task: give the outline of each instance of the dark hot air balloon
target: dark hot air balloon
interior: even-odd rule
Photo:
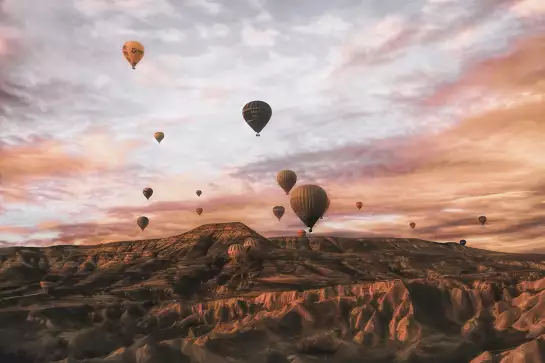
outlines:
[[[312,232],[312,228],[325,212],[328,201],[328,196],[324,189],[316,185],[303,185],[298,187],[291,192],[290,203],[292,210],[309,229],[309,232]]]
[[[126,59],[131,65],[134,70],[136,65],[140,62],[144,55],[144,46],[140,43],[136,41],[128,41],[124,43],[122,49],[123,55]]]
[[[137,219],[137,225],[141,228],[142,232],[149,224],[149,219],[147,217],[143,216],[142,216]]]
[[[467,245],[466,244],[466,240],[463,239],[459,241],[459,244],[463,246]]]
[[[285,212],[285,208],[282,206],[276,206],[274,207],[273,208],[273,213],[279,221],[281,219]]]
[[[154,135],[154,137],[158,143],[162,143],[160,142],[164,139],[165,135],[163,132],[155,132]]]
[[[200,197],[202,193],[202,191],[201,190],[197,190],[196,193],[196,195]]]
[[[243,117],[247,124],[256,132],[256,136],[260,136],[259,132],[260,133],[268,123],[272,115],[272,109],[266,102],[262,101],[251,101],[244,106],[242,112]]]
[[[304,230],[300,230],[297,232],[297,236],[300,237],[305,237],[306,235],[306,231]]]
[[[143,194],[146,198],[148,201],[149,199],[153,194],[153,189],[151,188],[147,187],[143,189]]]
[[[196,213],[200,216],[203,212],[203,208],[196,208]]]
[[[356,206],[358,209],[358,210],[362,210],[361,209],[363,205],[363,204],[362,202],[358,202],[357,201]]]
[[[296,173],[290,170],[283,170],[279,172],[278,172],[276,177],[278,185],[285,191],[286,195],[289,195],[289,193],[296,183],[297,181],[297,177]]]
[[[409,224],[412,229],[414,229],[416,225],[416,223],[414,222],[410,222],[410,224]]]
[[[479,216],[478,219],[479,223],[484,226],[487,221],[487,217],[485,216]]]

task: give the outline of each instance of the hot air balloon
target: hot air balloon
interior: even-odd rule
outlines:
[[[300,237],[305,237],[306,235],[306,231],[304,230],[300,230],[297,232],[297,236]]]
[[[484,226],[487,221],[487,217],[485,216],[479,216],[478,219],[479,223]]]
[[[459,244],[463,246],[467,245],[466,244],[466,240],[463,239],[459,241]]]
[[[46,281],[40,281],[40,286],[45,294],[48,294],[51,286],[54,285],[50,282]]]
[[[251,238],[247,238],[249,239],[246,239],[243,245],[244,249],[248,250],[257,247],[257,243],[255,239]]]
[[[356,206],[358,209],[358,210],[362,210],[361,209],[363,205],[363,204],[362,202],[358,202],[357,201]]]
[[[285,212],[285,208],[282,206],[277,206],[273,207],[273,213],[276,217],[280,221]]]
[[[200,197],[202,193],[202,191],[201,190],[197,190],[196,193],[197,196]]]
[[[124,56],[131,65],[134,70],[136,65],[140,62],[144,55],[144,46],[140,43],[136,41],[127,41],[123,46],[122,50]]]
[[[203,208],[196,208],[196,213],[200,216],[203,212]]]
[[[312,232],[312,228],[320,218],[325,213],[328,201],[328,196],[324,189],[316,185],[302,185],[292,191],[290,199],[290,204],[293,211],[308,228],[309,226],[309,232]]]
[[[244,106],[242,112],[243,117],[247,124],[256,132],[256,136],[260,136],[259,132],[260,133],[269,121],[272,115],[272,109],[266,102],[262,101],[251,101]]]
[[[149,223],[149,219],[147,218],[148,217],[142,216],[137,219],[137,224],[141,229],[143,232],[146,227],[147,227]]]
[[[154,134],[154,138],[156,139],[158,143],[162,143],[160,142],[164,139],[165,135],[163,132],[155,132]]]
[[[414,229],[416,225],[416,223],[414,222],[410,222],[410,224],[409,224],[412,229]]]
[[[289,193],[296,183],[297,181],[297,177],[296,173],[290,170],[283,170],[279,172],[278,172],[276,177],[278,185],[285,191],[286,195],[289,195]]]
[[[146,198],[148,201],[149,199],[153,194],[153,189],[151,188],[147,187],[143,189],[143,194]]]
[[[242,257],[245,253],[244,247],[239,244],[233,244],[228,247],[228,256],[233,260],[237,260]]]

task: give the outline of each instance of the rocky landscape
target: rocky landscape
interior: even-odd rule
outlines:
[[[113,243],[93,246],[57,246],[45,248],[16,247],[0,249],[0,362],[164,363],[168,362],[205,363],[247,362],[266,363],[356,362],[535,363],[545,361],[545,255],[517,255],[481,250],[453,243],[437,243],[414,239],[372,238],[353,239],[321,236],[265,238],[241,223],[203,225],[185,234],[162,239]],[[255,242],[237,260],[230,259],[228,249],[231,244],[243,244],[248,240]]]

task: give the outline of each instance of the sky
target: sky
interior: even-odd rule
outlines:
[[[545,2],[538,0],[229,0],[229,4],[215,0],[0,0],[0,245],[93,244],[103,242],[164,237],[179,234],[206,223],[242,222],[265,236],[293,235],[304,226],[289,207],[289,199],[276,183],[275,174],[284,168],[297,172],[299,184],[318,184],[327,191],[332,207],[314,229],[316,234],[356,237],[377,236],[420,238],[435,241],[468,240],[468,246],[511,252],[545,252]],[[272,106],[273,117],[258,139],[240,114],[244,103],[254,100],[264,100]],[[120,50],[127,40],[141,41],[146,55],[133,71]],[[278,222],[271,213],[274,205],[286,206],[286,215]],[[150,217],[150,226],[142,233],[135,222],[142,215]],[[155,189],[149,202],[141,193],[144,186]],[[154,131],[166,132],[160,145],[153,138]],[[476,221],[480,214],[489,217],[484,228]],[[194,212],[198,206],[205,210],[200,217]],[[360,200],[364,206],[359,212],[354,205]]]

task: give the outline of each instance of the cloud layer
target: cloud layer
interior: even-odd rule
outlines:
[[[534,0],[479,1],[468,7],[454,1],[416,0],[401,8],[397,1],[380,1],[301,2],[295,10],[292,2],[265,0],[238,0],[228,7],[217,1],[128,0],[121,2],[76,0],[55,4],[16,0],[4,0],[0,4],[0,241],[4,244],[92,243],[178,234],[204,223],[240,221],[266,235],[288,235],[303,227],[289,207],[289,199],[275,183],[275,172],[288,168],[297,172],[300,183],[318,183],[326,189],[333,203],[326,217],[314,229],[318,233],[352,236],[411,236],[433,240],[467,240],[472,246],[507,251],[540,251],[545,241],[545,160],[543,154],[545,99],[545,9]],[[264,99],[273,107],[273,119],[258,139],[243,121],[240,110],[246,101]],[[143,42],[147,54],[134,72],[122,57],[120,45],[131,38]],[[135,220],[143,214],[152,220],[146,231],[140,233]],[[285,205],[287,213],[279,223],[271,213],[274,205]],[[160,145],[153,140],[153,132],[161,130],[167,135]],[[154,188],[154,196],[148,202],[141,193],[146,186]],[[490,222],[481,228],[477,216],[485,214]],[[365,204],[360,212],[354,207],[357,200]],[[198,206],[205,210],[200,217],[194,212]],[[417,222],[414,231],[407,226],[410,221]],[[195,195],[196,188],[204,191],[200,198]]]

